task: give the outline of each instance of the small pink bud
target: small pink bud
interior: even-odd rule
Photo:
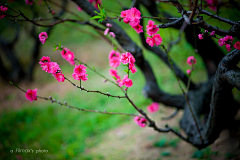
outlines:
[[[112,24],[108,23],[105,25],[108,27],[112,27]]]

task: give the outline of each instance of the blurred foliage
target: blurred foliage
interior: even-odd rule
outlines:
[[[214,151],[212,151],[210,147],[208,147],[201,150],[198,150],[193,153],[192,158],[201,159],[207,159],[211,160],[211,156],[216,155],[218,155],[218,152]]]
[[[161,148],[165,147],[169,147],[170,146],[176,148],[178,144],[180,139],[178,138],[170,139],[164,136],[161,136],[160,140],[154,143],[154,146],[157,147],[161,147]]]

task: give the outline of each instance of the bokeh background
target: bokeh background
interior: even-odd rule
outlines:
[[[45,101],[41,99],[33,102],[26,100],[24,93],[8,83],[8,80],[2,78],[0,85],[0,159],[192,159],[196,158],[203,159],[226,159],[234,157],[234,153],[225,147],[233,142],[228,140],[228,131],[210,147],[200,151],[171,134],[158,133],[147,127],[142,129],[133,122],[133,117],[121,115],[110,115],[82,112]],[[97,71],[111,79],[109,72],[108,54],[113,48],[110,44],[104,41],[100,34],[91,27],[67,22],[54,27],[45,44],[40,46],[39,60],[42,56],[48,56],[59,64],[65,76],[77,83],[71,76],[74,67],[62,58],[59,51],[53,51],[53,43],[60,43],[74,52],[76,57],[90,66],[95,67]],[[138,114],[126,99],[117,99],[93,93],[87,93],[79,90],[66,81],[62,83],[57,81],[53,76],[43,71],[40,66],[36,63],[33,74],[33,81],[25,79],[17,83],[24,90],[38,88],[38,95],[46,97],[51,96],[57,100],[77,107],[102,111],[131,113]],[[21,21],[12,21],[6,18],[0,20],[0,39],[6,42],[13,40],[16,33],[17,27],[20,31],[18,39],[14,45],[12,50],[19,61],[23,69],[27,70],[31,61],[31,57],[35,41],[39,37],[30,35],[32,23]],[[182,34],[182,41],[173,47],[170,54],[172,58],[184,72],[190,68],[186,62],[187,57],[194,55],[198,60],[191,78],[195,82],[207,81],[207,76],[203,63],[200,57],[194,54],[194,49],[185,40]],[[150,63],[161,87],[165,91],[172,94],[181,93],[174,75],[168,67],[156,56],[142,47],[144,56]],[[42,1],[36,1],[32,6],[26,5],[25,1],[10,1],[3,1],[15,10],[19,9],[32,19],[40,17],[45,18],[52,16]],[[139,68],[137,73],[131,76],[134,85],[129,90],[129,95],[138,107],[146,111],[146,107],[152,103],[151,99],[146,99],[141,93],[145,80]],[[115,95],[123,94],[109,82],[104,83],[104,79],[87,69],[88,81],[81,84],[89,90],[97,90],[111,93]],[[163,128],[166,123],[181,132],[178,123],[181,118],[181,112],[172,120],[165,121],[160,118],[170,116],[175,110],[160,104],[160,112],[149,115]],[[122,1],[108,0],[102,0],[102,6],[110,17],[119,16],[123,6],[130,6],[131,2],[127,0]],[[89,16],[82,11],[78,11],[77,6],[69,0],[66,6],[68,10],[78,15],[77,17],[66,12],[63,17],[67,18],[89,20]],[[178,30],[172,29],[160,29],[159,33],[163,37],[163,45],[168,45],[170,41],[177,38]],[[137,33],[128,25],[118,22],[136,43],[142,46]],[[220,15],[233,20],[239,18],[236,11],[230,8],[221,9]],[[10,72],[14,70],[11,66],[9,60],[4,53],[3,47],[0,47],[0,53],[1,63],[5,65]],[[48,153],[22,153],[16,152],[16,148],[39,150],[48,150]],[[168,4],[161,4],[162,9],[176,16],[180,16],[175,8]],[[229,30],[229,25],[210,19],[206,22]],[[36,33],[48,30],[43,27],[35,27]],[[61,10],[51,3],[49,4],[57,14]],[[239,92],[234,89],[235,98],[240,99]],[[148,12],[142,7],[142,15],[149,16]],[[119,70],[121,76],[125,75],[121,66]],[[144,19],[146,26],[148,19]],[[227,49],[221,48],[226,53]],[[60,4],[62,1],[54,1]]]

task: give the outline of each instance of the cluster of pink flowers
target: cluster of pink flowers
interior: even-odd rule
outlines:
[[[101,6],[101,2],[102,4],[101,0],[87,0],[91,3],[95,2],[94,7],[97,8],[98,8],[98,4],[99,5]],[[77,6],[77,9],[80,11],[82,11],[82,8],[79,6]]]
[[[111,67],[116,68],[114,69],[110,69],[109,72],[110,75],[116,78],[116,83],[119,83],[119,85],[121,88],[124,84],[127,87],[131,87],[133,84],[132,80],[128,78],[128,75],[125,75],[123,79],[121,81],[121,77],[116,73],[119,72],[115,69],[120,65],[121,62],[126,65],[128,64],[129,69],[133,74],[138,70],[135,67],[135,59],[131,53],[130,52],[122,53],[121,57],[120,54],[120,53],[114,50],[112,50],[109,55],[109,62]]]
[[[123,22],[130,25],[138,34],[144,31],[141,29],[144,28],[140,25],[141,13],[138,9],[137,10],[134,6],[133,8],[123,11],[122,11],[120,16],[123,18]]]
[[[27,91],[25,94],[25,95],[27,99],[28,100],[32,102],[32,101],[37,100],[37,88],[33,90],[29,89]]]
[[[62,57],[68,61],[71,65],[75,65],[75,60],[74,62],[75,57],[74,53],[69,50],[69,49],[64,47],[62,51],[61,52]]]
[[[110,27],[112,27],[112,24],[108,23],[105,25],[109,28],[106,28],[105,32],[104,30],[104,35],[107,35],[109,33],[109,35],[115,38],[116,36],[114,32],[109,32],[110,31]]]
[[[0,19],[4,18],[6,15],[2,14],[1,12],[5,12],[9,9],[5,6],[0,6],[0,11],[1,11],[0,14]]]
[[[218,40],[219,46],[221,46],[225,45],[227,50],[227,51],[231,51],[231,46],[234,38],[231,36],[227,35],[223,38],[221,38]]]
[[[50,57],[46,56],[47,57],[43,56],[40,60],[39,64],[41,65],[42,69],[43,70],[48,73],[50,73],[60,82],[64,82],[65,78],[64,75],[59,67],[59,65],[55,62],[51,62]]]
[[[28,5],[32,5],[34,2],[34,0],[25,0],[26,4]]]
[[[81,64],[79,65],[75,65],[75,67],[73,71],[74,71],[72,75],[75,80],[82,80],[86,82],[87,79],[88,81],[87,75],[89,74],[86,74],[86,69],[87,67]]]
[[[153,102],[151,105],[147,106],[147,110],[151,113],[157,112],[159,109],[159,104],[157,102]]]
[[[218,0],[204,0],[206,1],[208,5],[211,10],[216,11],[217,6],[218,4]]]
[[[144,118],[137,116],[135,117],[134,118],[134,122],[140,126],[141,127],[145,127],[147,122],[148,121]]]
[[[39,35],[39,39],[42,43],[43,45],[45,43],[47,38],[48,38],[48,36],[46,32],[41,32]]]
[[[159,31],[159,27],[158,29],[157,25],[154,25],[155,22],[151,20],[149,20],[148,23],[147,27],[146,25],[147,29],[147,34],[151,37],[147,37],[146,42],[152,47],[153,47],[155,43],[156,46],[161,45],[162,41],[162,39],[160,35],[161,34],[155,34]]]
[[[194,56],[189,56],[187,59],[187,63],[191,66],[194,64],[196,64],[196,58],[195,60]],[[186,70],[187,74],[190,75],[192,71],[193,69],[194,71],[194,67],[193,66],[191,70],[189,69]]]
[[[208,34],[208,30],[205,30],[205,33],[198,34],[199,39],[202,40],[206,34],[207,36]],[[215,35],[215,31],[212,31],[210,34],[210,36],[214,36]]]
[[[122,63],[126,65],[127,64],[129,64],[129,70],[134,74],[137,70],[134,63],[135,63],[135,59],[133,55],[129,52],[125,52],[127,53],[122,53],[120,60]]]

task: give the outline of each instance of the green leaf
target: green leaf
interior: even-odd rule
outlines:
[[[99,15],[100,14],[96,11],[94,11],[95,13]]]
[[[93,67],[94,72],[95,71],[95,67]]]
[[[116,77],[112,76],[114,79],[115,80],[117,81]]]
[[[61,48],[61,43],[60,41],[58,47]]]
[[[100,16],[95,16],[90,19],[100,19],[102,17]]]
[[[117,47],[114,47],[115,52],[117,49]]]
[[[58,49],[53,49],[53,51],[56,51]]]
[[[9,82],[10,84],[14,84],[10,81]]]
[[[124,70],[124,73],[125,71],[128,75],[128,70]]]

